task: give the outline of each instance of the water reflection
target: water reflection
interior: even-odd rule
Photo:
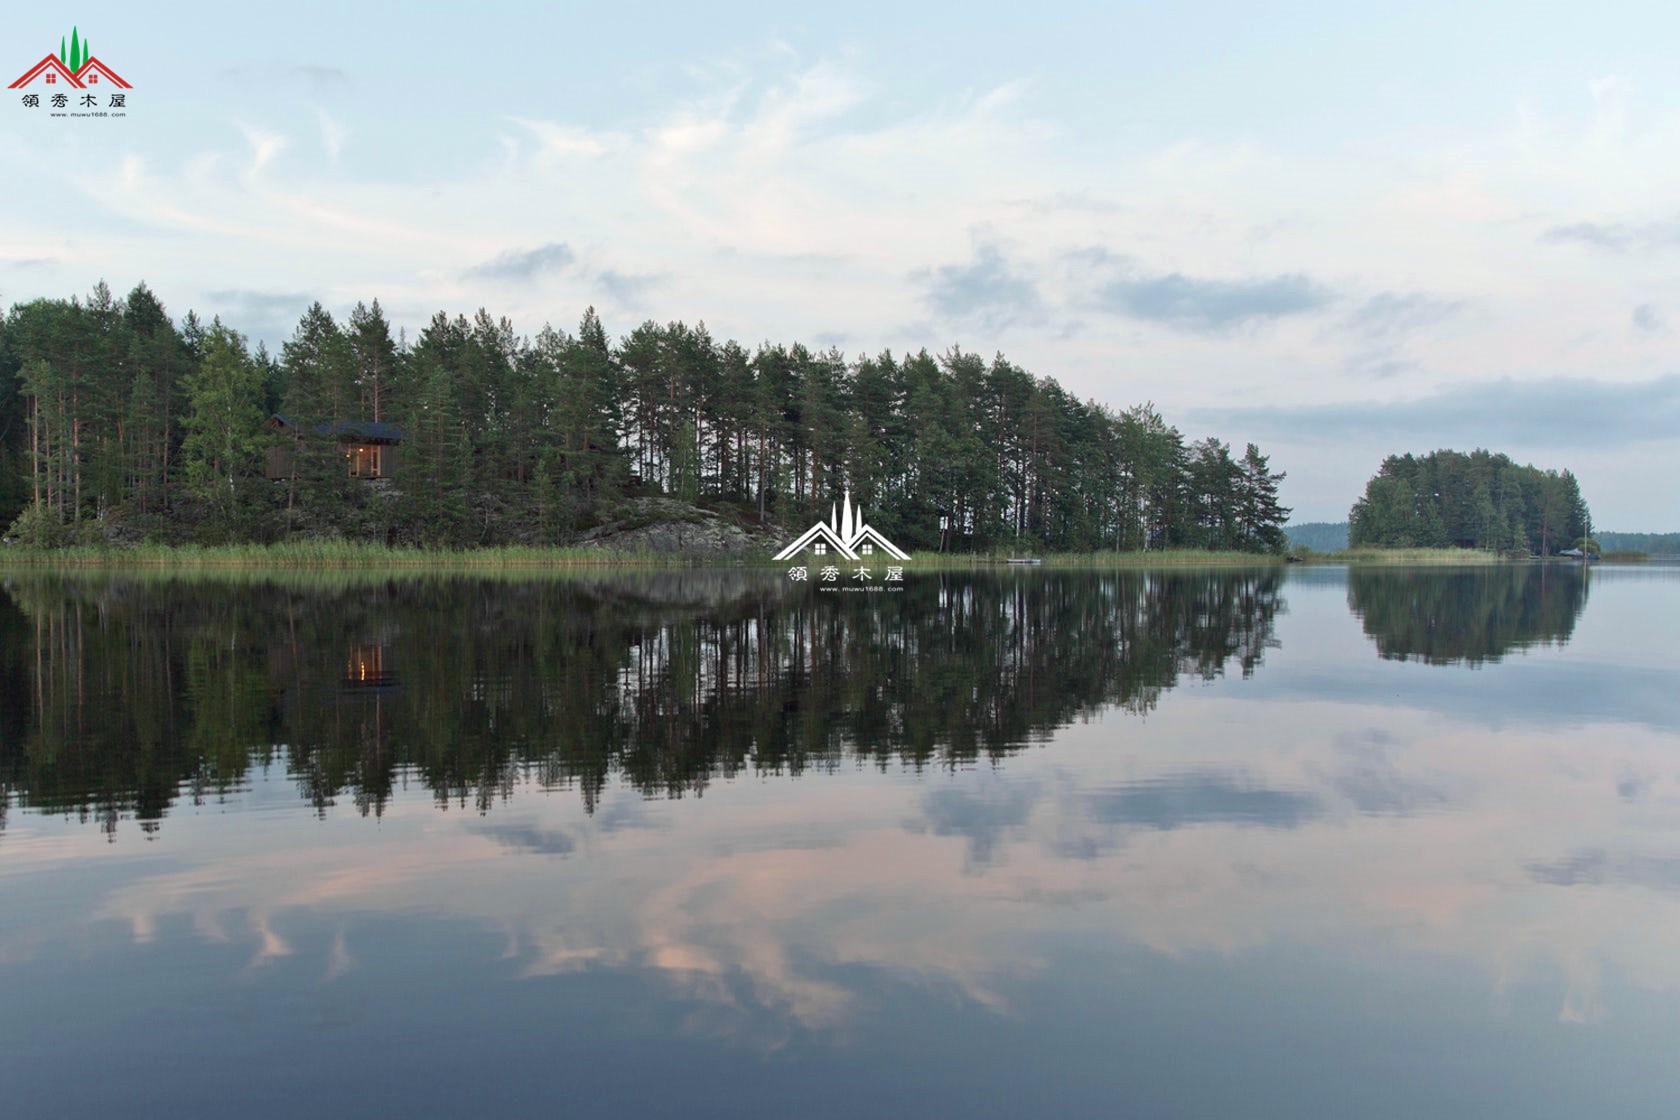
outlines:
[[[179,1114],[295,1112],[297,1069],[321,1098],[401,1113],[668,1115],[1084,1115],[1350,1115],[1672,1115],[1676,1098],[1666,1040],[1680,1028],[1678,702],[1579,706],[1570,719],[1511,719],[1595,674],[1671,674],[1680,582],[1601,576],[1568,644],[1465,673],[1375,657],[1338,573],[1279,585],[1255,574],[939,580],[914,614],[881,596],[817,599],[744,574],[675,583],[264,585],[239,593],[39,584],[0,605],[6,696],[6,780],[56,812],[16,811],[0,848],[8,921],[0,946],[0,1079],[28,1112],[75,1112],[165,1098]],[[75,771],[54,770],[96,743],[102,714],[121,729],[170,720],[182,734],[256,736],[223,804],[176,802],[149,842],[56,817],[82,802],[61,776],[198,772],[186,754],[125,763],[106,745]],[[1460,683],[1477,705],[1396,702],[1406,681],[1433,695]],[[162,687],[168,716],[127,712],[140,680]],[[57,712],[82,738],[43,740],[37,702]],[[154,639],[141,600],[162,597],[175,611]],[[155,650],[156,668],[101,668],[135,648]],[[588,755],[572,720],[610,738]],[[362,689],[363,665],[394,683]],[[365,790],[368,819],[344,808]],[[431,740],[424,721],[455,720]]]
[[[352,645],[346,659],[340,688],[349,693],[359,695],[385,695],[395,690],[400,682],[397,674],[390,664],[391,658],[388,645],[382,643],[356,643]]]
[[[1212,681],[1232,667],[1252,674],[1270,644],[1281,599],[1277,569],[1191,573],[1136,573],[1094,578],[922,575],[894,596],[821,596],[769,572],[685,572],[638,579],[351,581],[345,586],[273,583],[230,585],[118,579],[13,581],[0,611],[0,655],[8,669],[10,719],[0,725],[0,775],[22,805],[96,819],[109,834],[126,815],[153,831],[179,795],[199,803],[245,789],[252,766],[282,765],[318,813],[346,797],[363,813],[381,814],[404,779],[417,778],[438,799],[488,810],[527,778],[544,789],[575,788],[591,810],[614,776],[646,795],[683,796],[742,773],[795,775],[852,760],[946,767],[1007,755],[1072,721],[1111,707],[1144,714],[1185,674]]]
[[[1551,564],[1501,565],[1451,570],[1351,567],[1347,577],[1347,602],[1385,659],[1421,661],[1432,665],[1496,662],[1509,652],[1543,644],[1565,644],[1587,602],[1589,573],[1577,566]]]
[[[1088,814],[1094,821],[1169,830],[1207,823],[1249,824],[1277,828],[1292,828],[1320,814],[1321,807],[1314,797],[1298,791],[1258,788],[1219,772],[1170,775],[1136,782],[1114,789],[1087,794]]]

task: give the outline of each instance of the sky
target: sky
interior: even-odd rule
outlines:
[[[103,278],[119,295],[144,280],[174,314],[213,314],[276,350],[315,299],[337,314],[374,297],[411,334],[439,311],[507,315],[521,331],[574,326],[591,304],[616,336],[646,320],[704,322],[716,338],[836,347],[853,357],[888,349],[996,353],[1117,410],[1148,400],[1187,436],[1260,445],[1297,520],[1342,520],[1386,454],[1484,447],[1577,475],[1600,529],[1680,531],[1680,275],[1680,76],[1671,59],[1680,13],[1668,5],[1265,4],[707,5],[293,4],[263,12],[210,4],[10,6],[0,15],[0,67],[22,74],[75,28],[131,87],[123,118],[67,119],[0,97],[0,302],[84,294]]]

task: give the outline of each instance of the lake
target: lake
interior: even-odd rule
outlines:
[[[6,577],[0,599],[0,1083],[15,1114],[837,1116],[1673,1116],[1680,1107],[1680,654],[1680,568],[1504,567],[906,574],[902,589],[854,595],[751,569],[523,579]]]

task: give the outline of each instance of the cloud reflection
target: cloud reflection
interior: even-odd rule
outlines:
[[[1423,952],[1471,964],[1485,976],[1490,996],[1541,989],[1559,1021],[1592,1023],[1614,1018],[1621,985],[1680,991],[1680,971],[1661,932],[1680,919],[1680,857],[1649,842],[1680,825],[1671,733],[1626,725],[1591,733],[1468,727],[1434,713],[1346,704],[1296,704],[1289,719],[1257,721],[1245,703],[1169,704],[1152,716],[1150,736],[1119,752],[1104,720],[1063,730],[1053,751],[1014,758],[1007,769],[895,775],[868,769],[810,781],[720,783],[701,800],[650,802],[610,790],[598,821],[570,801],[516,788],[522,823],[496,828],[402,798],[378,824],[350,817],[301,846],[280,841],[292,832],[239,831],[217,815],[195,820],[220,840],[181,848],[188,866],[145,865],[105,892],[99,913],[124,923],[138,942],[188,937],[243,946],[251,969],[303,959],[328,982],[358,967],[350,949],[365,924],[391,914],[501,934],[511,975],[536,984],[603,970],[652,979],[664,989],[687,1030],[771,1049],[810,1034],[843,1040],[880,1008],[883,989],[912,989],[994,1014],[1013,1014],[1011,993],[1079,945],[1094,960],[1139,951],[1173,961],[1210,953],[1237,970],[1258,946],[1307,947],[1357,972]],[[109,847],[90,836],[56,862],[65,869]],[[1624,796],[1627,775],[1645,775],[1640,797]],[[634,814],[648,827],[601,827]]]
[[[1321,809],[1315,798],[1297,791],[1261,788],[1235,777],[1217,773],[1167,775],[1087,794],[1090,815],[1101,822],[1168,830],[1209,823],[1294,828],[1318,815]]]

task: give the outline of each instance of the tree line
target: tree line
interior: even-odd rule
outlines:
[[[1642,552],[1659,556],[1671,556],[1680,555],[1680,533],[1644,533],[1600,531],[1595,533],[1594,537],[1606,552]]]
[[[1409,454],[1387,457],[1349,513],[1348,535],[1350,546],[1411,547],[1463,547],[1542,555],[1555,554],[1590,534],[1590,513],[1571,472],[1516,465],[1508,456],[1479,449],[1469,454],[1442,449],[1420,457]]]
[[[1345,550],[1349,543],[1347,522],[1332,523],[1326,522],[1302,522],[1285,526],[1285,532],[1291,548],[1322,552],[1333,552]]]
[[[360,304],[341,322],[316,302],[275,356],[221,321],[188,313],[177,325],[144,283],[119,300],[102,282],[88,298],[17,303],[0,325],[0,520],[12,538],[42,544],[87,541],[256,541],[325,536],[456,547],[506,543],[561,543],[608,521],[635,498],[662,495],[730,511],[744,524],[793,525],[823,515],[846,487],[881,531],[908,549],[1030,547],[1071,551],[1180,547],[1283,552],[1288,511],[1278,503],[1279,473],[1253,443],[1239,454],[1217,439],[1188,440],[1149,403],[1121,411],[1076,396],[998,355],[989,361],[963,350],[857,357],[767,341],[754,348],[713,339],[703,324],[645,322],[614,342],[591,307],[573,334],[550,327],[523,337],[506,318],[437,314],[412,338],[394,333],[377,300]],[[320,426],[350,421],[395,424],[403,433],[399,471],[384,485],[349,477]],[[284,479],[270,479],[268,450],[302,436]],[[294,422],[286,435],[264,425],[276,413]]]

